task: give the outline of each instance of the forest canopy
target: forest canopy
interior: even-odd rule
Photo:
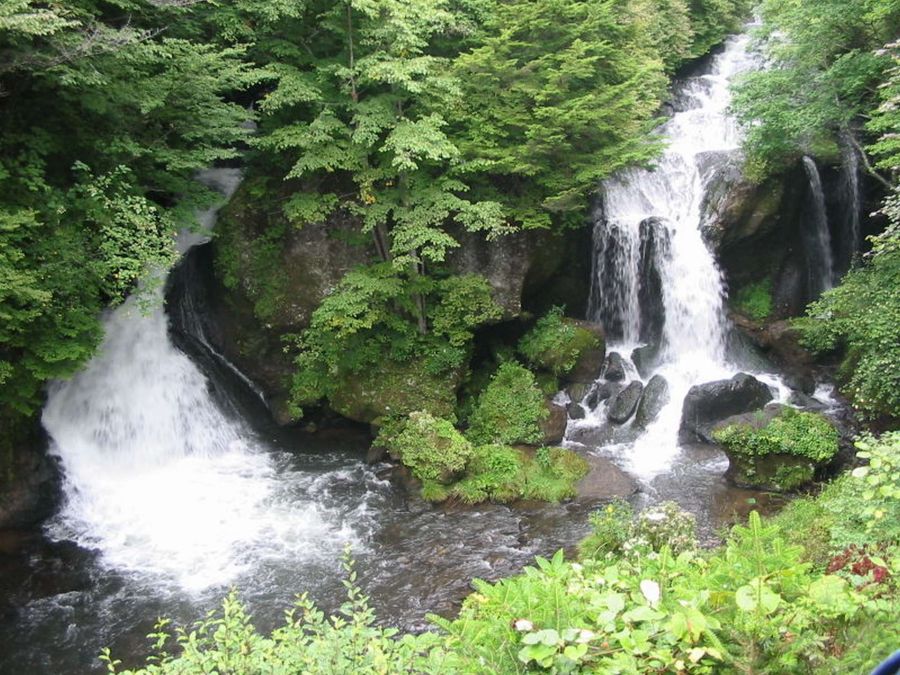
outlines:
[[[651,132],[669,74],[737,28],[749,7],[745,0],[557,0],[535,3],[522,0],[236,1],[228,3],[73,0],[65,3],[0,0],[0,407],[3,415],[33,413],[46,380],[69,376],[94,352],[101,338],[100,310],[123,299],[149,270],[172,261],[172,232],[191,224],[196,209],[213,198],[194,178],[198,170],[242,155],[249,171],[261,167],[278,182],[285,217],[296,226],[340,216],[352,216],[411,293],[413,322],[427,332],[429,316],[420,282],[456,243],[451,226],[496,237],[518,228],[563,226],[580,222],[595,182],[627,165],[650,161],[659,147]],[[258,119],[258,132],[251,137],[249,120]]]

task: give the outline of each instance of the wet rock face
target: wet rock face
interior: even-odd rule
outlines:
[[[283,195],[258,178],[248,178],[218,219],[216,238],[206,261],[209,290],[209,338],[214,347],[264,391],[274,417],[282,424],[290,421],[287,403],[290,379],[294,370],[290,355],[284,353],[283,335],[299,333],[309,325],[310,316],[350,269],[379,259],[371,236],[359,234],[359,223],[349,216],[337,214],[326,223],[296,227],[285,221],[279,209]],[[462,231],[451,232],[461,245],[447,253],[446,269],[457,274],[478,273],[486,278],[507,319],[518,317],[524,308],[538,315],[555,305],[564,305],[576,315],[586,306],[590,280],[590,231],[585,228],[557,235],[546,231],[519,232],[487,242],[481,234]],[[604,355],[593,355],[595,363],[583,363],[585,370],[598,369]]]
[[[669,386],[667,381],[662,375],[655,375],[650,380],[644,389],[636,411],[634,425],[644,428],[656,419],[663,408],[670,401],[669,390]]]
[[[684,400],[679,437],[680,442],[714,442],[710,433],[715,423],[730,416],[761,409],[774,398],[767,385],[746,373],[739,373],[729,380],[721,380],[692,386]]]
[[[605,336],[603,327],[599,324],[586,321],[566,320],[578,328],[586,330],[596,337],[598,346],[582,351],[574,367],[564,378],[565,383],[579,384],[587,386],[594,382],[602,370],[606,355],[605,348]]]
[[[660,349],[658,345],[654,344],[649,344],[637,348],[632,351],[631,359],[642,378],[648,378],[658,364],[659,360]]]
[[[615,382],[603,382],[591,390],[584,403],[591,409],[596,408],[600,403],[609,399],[621,392],[624,387],[621,383]]]
[[[597,501],[617,498],[624,499],[638,491],[638,487],[635,481],[608,459],[591,456],[586,457],[590,467],[588,474],[575,485],[578,500]]]
[[[602,377],[611,382],[619,382],[625,379],[626,375],[624,362],[620,354],[616,352],[611,352],[607,357],[601,372]]]
[[[565,434],[568,416],[567,411],[565,407],[549,402],[546,404],[549,414],[540,424],[542,435],[542,443],[545,445],[557,445],[562,441]]]
[[[60,491],[60,476],[57,462],[46,454],[48,441],[38,421],[14,418],[15,422],[2,418],[4,438],[0,439],[0,529],[34,525],[50,515],[58,502]]]
[[[631,382],[628,386],[610,400],[608,405],[607,414],[609,421],[618,424],[623,424],[629,420],[634,415],[641,397],[644,387],[640,381],[636,380]]]
[[[669,256],[669,232],[664,220],[653,217],[641,222],[639,226],[640,239],[639,272],[640,283],[638,293],[638,300],[640,308],[640,340],[657,345],[661,341],[665,319],[665,311],[660,263]]]

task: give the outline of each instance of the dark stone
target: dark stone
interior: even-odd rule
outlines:
[[[650,376],[657,365],[659,361],[660,347],[654,344],[647,344],[632,350],[631,359],[641,377],[646,378]]]
[[[626,376],[624,363],[620,354],[616,352],[611,352],[607,357],[601,372],[602,377],[609,381],[618,382],[624,380]]]
[[[619,424],[623,424],[629,420],[635,412],[641,397],[644,387],[640,381],[636,380],[631,382],[628,386],[611,399],[608,405],[607,416],[610,422]]]
[[[589,455],[585,457],[591,467],[588,474],[575,484],[576,498],[580,500],[593,501],[605,500],[617,498],[624,499],[637,492],[638,487],[635,481],[608,459]]]
[[[603,382],[593,388],[585,401],[585,405],[590,409],[595,409],[600,403],[609,399],[621,392],[625,385],[615,382]]]
[[[568,418],[566,408],[548,401],[546,404],[549,414],[540,424],[542,435],[542,443],[545,445],[557,445],[564,439]]]
[[[640,311],[640,330],[639,334],[641,341],[658,344],[661,340],[665,318],[665,306],[663,300],[662,280],[660,270],[660,261],[668,257],[670,247],[669,232],[665,221],[654,216],[641,222],[639,226],[640,240],[639,263],[639,279],[638,300]]]
[[[566,387],[566,393],[573,402],[581,402],[592,388],[591,383],[576,382]]]
[[[583,419],[586,414],[585,409],[578,403],[572,402],[567,405],[567,411],[569,418],[574,419]]]
[[[670,400],[668,381],[660,375],[655,375],[650,380],[644,389],[636,411],[634,425],[643,428],[656,419],[663,408]]]
[[[48,440],[38,420],[15,416],[2,419],[3,436],[0,440],[0,529],[32,526],[52,514],[59,500],[61,485],[61,478],[57,460],[47,454]]]
[[[712,442],[711,427],[717,422],[730,416],[761,409],[773,398],[768,386],[746,373],[739,373],[729,380],[715,381],[692,386],[684,400],[679,437],[681,442],[699,441]]]
[[[582,352],[572,370],[565,376],[564,381],[568,383],[575,383],[590,384],[596,380],[603,366],[605,358],[605,336],[602,326],[597,323],[567,319],[566,321],[580,329],[586,330],[596,337],[598,344],[596,348],[587,349]]]

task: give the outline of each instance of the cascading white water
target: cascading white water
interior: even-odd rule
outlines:
[[[320,552],[332,559],[354,533],[309,494],[318,477],[279,466],[278,458],[261,448],[251,432],[219,410],[209,390],[210,384],[194,363],[171,343],[160,290],[156,291],[149,311],[133,296],[104,319],[105,339],[97,355],[73,379],[52,384],[42,420],[52,440],[51,451],[60,458],[64,472],[64,507],[47,528],[51,537],[73,540],[85,547],[100,549],[104,563],[125,571],[166,576],[190,591],[228,583],[259,559],[286,557],[298,561]],[[228,197],[240,181],[236,170],[219,169],[206,172],[199,178]],[[215,220],[216,208],[197,215],[202,230],[180,235],[178,243],[181,252],[205,239]]]
[[[818,168],[814,160],[808,156],[803,156],[804,169],[809,180],[811,201],[811,228],[807,236],[808,247],[810,282],[810,289],[815,297],[832,287],[834,282],[834,262],[823,186]]]
[[[604,322],[622,342],[609,347],[627,357],[644,335],[639,294],[647,270],[641,270],[640,250],[641,224],[653,218],[663,223],[669,240],[653,261],[660,279],[661,309],[664,316],[658,372],[668,380],[671,400],[654,423],[625,452],[630,471],[646,479],[665,471],[678,451],[677,436],[682,401],[690,386],[697,383],[727,377],[736,371],[725,361],[726,325],[722,275],[700,232],[701,209],[708,167],[724,160],[740,147],[741,133],[736,121],[728,114],[730,84],[735,75],[755,67],[759,58],[748,50],[750,38],[744,35],[729,39],[723,52],[715,58],[710,73],[688,80],[681,91],[681,108],[659,129],[668,146],[653,170],[630,169],[605,182],[601,188],[603,207],[594,232],[596,256],[590,314],[592,319]],[[575,425],[598,424],[602,410]]]

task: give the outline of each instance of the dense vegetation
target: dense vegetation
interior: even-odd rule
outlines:
[[[805,319],[798,322],[806,346],[820,353],[837,352],[843,360],[839,374],[846,395],[866,418],[900,418],[900,238],[900,146],[897,133],[900,125],[900,46],[895,42],[900,21],[900,5],[882,0],[843,0],[784,2],[773,0],[762,3],[763,33],[771,67],[746,76],[736,92],[734,108],[747,127],[748,173],[758,178],[782,170],[804,154],[835,161],[843,150],[858,154],[871,181],[881,186],[887,194],[881,217],[889,222],[886,231],[872,241],[872,252],[845,277],[842,284],[811,305]],[[761,287],[748,288],[736,304],[753,317],[762,319],[771,305]]]
[[[900,433],[858,443],[868,465],[838,478],[817,497],[801,498],[768,522],[753,513],[747,525],[733,527],[722,546],[712,550],[699,549],[693,535],[693,519],[671,504],[659,505],[635,518],[626,504],[613,503],[593,516],[594,531],[583,544],[579,561],[565,561],[561,551],[550,560],[541,559],[518,576],[492,584],[480,581],[455,620],[433,617],[436,631],[414,636],[379,627],[349,565],[348,598],[339,613],[328,618],[303,595],[282,626],[269,637],[259,634],[234,593],[225,601],[222,611],[173,636],[165,620],[153,636],[157,659],[140,671],[119,671],[111,654],[105,656],[110,672],[171,673],[233,672],[426,673],[604,672],[865,673],[895,649],[897,608],[900,601]]]

